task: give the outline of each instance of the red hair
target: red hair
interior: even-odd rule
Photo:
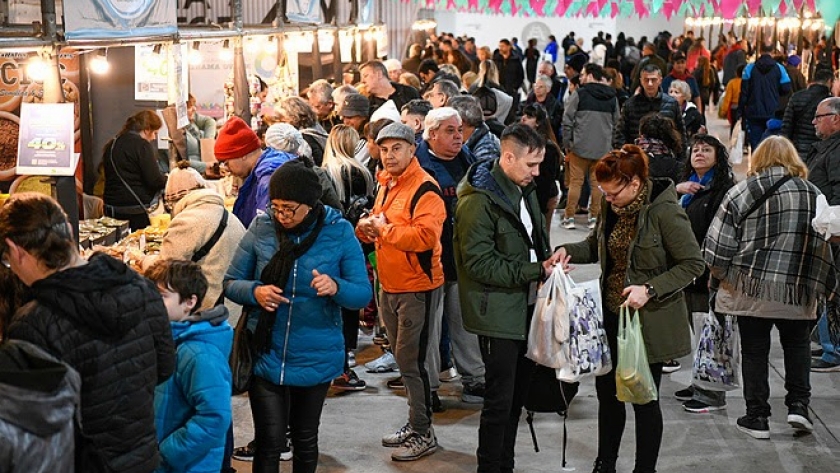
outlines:
[[[598,182],[608,182],[617,181],[623,184],[631,181],[634,177],[638,177],[643,182],[648,179],[648,157],[644,151],[636,145],[627,144],[618,150],[612,150],[602,157],[595,165],[595,176]]]

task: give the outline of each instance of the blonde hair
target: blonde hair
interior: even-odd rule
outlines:
[[[345,188],[345,184],[352,186],[352,169],[355,168],[365,177],[366,195],[373,195],[373,179],[369,170],[354,157],[356,147],[360,139],[356,130],[349,126],[338,124],[333,127],[328,137],[323,156],[322,166],[330,176],[334,183],[339,199],[344,203],[352,194],[352,188]]]
[[[421,83],[418,77],[414,74],[410,72],[403,72],[400,76],[399,83],[409,86],[419,90],[421,87]]]
[[[477,79],[477,73],[471,71],[467,71],[461,77],[463,89],[468,90],[474,84]]]
[[[752,155],[748,172],[748,175],[756,175],[769,168],[776,166],[781,166],[785,168],[785,173],[793,177],[798,177],[806,179],[808,175],[808,171],[807,167],[801,159],[791,141],[785,137],[779,136],[771,136],[764,139]]]

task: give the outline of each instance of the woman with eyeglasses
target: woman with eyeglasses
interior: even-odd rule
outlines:
[[[252,471],[259,473],[276,473],[279,467],[280,455],[285,446],[286,426],[290,429],[293,448],[293,472],[310,473],[316,470],[318,462],[318,429],[322,408],[331,382],[343,373],[345,355],[340,308],[360,309],[368,303],[372,294],[360,245],[351,226],[338,211],[320,203],[321,187],[315,171],[296,159],[278,168],[271,177],[269,188],[270,206],[265,214],[258,215],[239,244],[232,263],[224,277],[225,296],[244,307],[243,316],[256,317],[253,345],[255,352],[254,379],[248,393],[254,420],[256,446]]]
[[[667,179],[649,177],[648,157],[637,145],[625,145],[619,150],[611,151],[595,164],[595,175],[604,199],[596,227],[585,241],[564,245],[559,249],[558,260],[576,264],[600,263],[604,325],[612,354],[613,368],[608,374],[596,377],[596,388],[598,399],[598,453],[592,473],[614,473],[626,420],[626,407],[616,396],[615,366],[620,355],[617,345],[618,315],[622,306],[638,310],[650,368],[658,391],[665,361],[687,355],[692,350],[683,289],[702,274],[705,266],[688,218],[678,202],[673,183]],[[634,404],[636,441],[635,473],[655,473],[663,432],[663,420],[659,400],[642,405]]]
[[[734,176],[728,158],[727,147],[712,135],[699,134],[694,136],[690,150],[690,160],[683,171],[680,183],[675,186],[680,198],[680,204],[688,216],[696,242],[701,245],[724,196],[734,184]],[[675,397],[684,402],[683,407],[687,412],[704,413],[724,409],[726,405],[726,391],[711,391],[692,385],[676,392]],[[695,328],[694,332],[698,337],[702,327],[703,317],[709,310],[709,273],[707,268],[703,274],[684,290],[689,314],[689,322]]]
[[[245,233],[245,228],[236,216],[225,210],[223,197],[215,190],[206,188],[206,183],[199,173],[192,167],[189,161],[181,160],[170,174],[167,183],[164,196],[164,204],[172,219],[162,241],[159,254],[155,256],[147,256],[143,261],[144,269],[149,267],[158,258],[194,261],[199,264],[208,280],[208,289],[205,297],[200,305],[200,310],[209,309],[222,302],[222,277],[232,261],[235,249]],[[218,231],[218,238],[213,239]]]
[[[153,110],[144,110],[129,117],[116,137],[106,143],[103,152],[102,164],[104,169],[104,212],[106,216],[129,221],[132,231],[147,227],[150,223],[148,211],[157,205],[160,193],[166,185],[166,178],[158,166],[156,142],[159,129],[164,125],[161,119]]]
[[[562,154],[555,133],[552,129],[546,109],[538,103],[528,103],[523,109],[522,116],[519,122],[536,130],[543,136],[547,138],[544,158],[539,167],[539,175],[534,178],[538,202],[546,220],[546,227],[550,228],[553,214],[558,202],[560,192],[557,181]]]

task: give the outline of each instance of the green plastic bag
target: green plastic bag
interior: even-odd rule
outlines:
[[[622,306],[619,316],[619,327],[617,339],[618,361],[616,372],[616,387],[618,400],[637,404],[645,404],[658,399],[658,394],[649,365],[643,337],[640,316],[636,309],[631,317],[629,308]]]

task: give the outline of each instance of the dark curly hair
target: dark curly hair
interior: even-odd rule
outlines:
[[[679,131],[677,130],[673,120],[658,113],[653,113],[645,116],[641,119],[639,133],[646,138],[658,140],[662,142],[673,152],[675,156],[682,156],[681,150],[682,148],[682,137]]]
[[[716,163],[713,167],[715,173],[711,185],[710,189],[714,191],[721,189],[727,189],[733,185],[735,181],[734,174],[731,165],[727,148],[722,142],[712,135],[704,134],[695,134],[691,140],[691,148],[700,143],[706,144],[714,148],[715,152]],[[684,166],[680,182],[686,182],[694,171],[689,158]]]

